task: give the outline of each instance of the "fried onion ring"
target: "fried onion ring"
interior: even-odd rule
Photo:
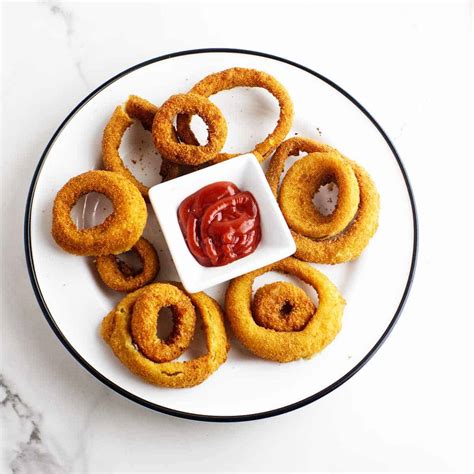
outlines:
[[[355,260],[362,253],[377,230],[378,224],[380,201],[379,195],[374,183],[367,172],[359,165],[352,161],[349,161],[354,170],[359,185],[360,195],[360,201],[358,210],[351,224],[340,234],[329,239],[321,240],[315,240],[291,231],[297,247],[296,257],[304,261],[334,264]]]
[[[149,187],[140,182],[125,165],[119,153],[120,144],[127,129],[134,123],[134,119],[139,120],[145,130],[151,131],[154,116],[158,108],[154,105],[146,100],[137,96],[132,95],[128,99],[124,106],[118,106],[106,126],[104,130],[102,142],[102,158],[105,169],[119,173],[131,181],[140,191],[147,200]],[[180,174],[179,166],[162,158],[162,162],[160,171],[163,181],[175,178]]]
[[[57,194],[54,202],[52,214],[52,235],[58,245],[68,252],[76,255],[95,256],[124,253],[132,248],[143,233],[147,218],[147,210],[145,201],[136,187],[127,179],[117,173],[106,171],[88,171],[69,180]],[[91,228],[79,229],[73,222],[70,214],[73,207],[80,198],[91,192],[95,192],[103,194],[111,201],[114,208],[113,212],[100,224]]]
[[[359,189],[355,174],[349,163],[336,152],[326,152],[324,153],[311,153],[293,164],[284,177],[280,189],[278,199],[283,214],[290,228],[297,233],[313,238],[325,238],[339,234],[349,225],[357,211],[359,203]],[[323,215],[318,211],[313,202],[313,197],[320,187],[335,181],[339,190],[337,205],[333,213],[329,215]]]
[[[134,305],[131,320],[131,329],[132,337],[142,353],[149,359],[156,362],[169,362],[180,356],[189,346],[193,338],[196,319],[195,309],[190,300],[182,291],[173,285],[165,284],[156,284],[148,289],[138,297]],[[174,323],[172,332],[164,341],[157,336],[157,316],[160,310],[170,306],[173,316]]]
[[[119,260],[118,256],[112,255],[96,257],[95,264],[100,277],[106,286],[116,291],[123,292],[127,292],[134,291],[146,285],[155,279],[160,267],[158,255],[152,244],[142,236],[131,249],[136,252],[142,264],[142,270],[137,274],[125,263]]]
[[[340,330],[345,302],[338,290],[328,278],[310,265],[294,258],[290,257],[232,280],[227,289],[225,300],[226,314],[236,338],[250,351],[261,358],[282,362],[287,362],[297,360],[301,358],[309,358],[326,347],[335,337]],[[318,307],[302,330],[290,332],[278,331],[262,327],[255,322],[251,309],[252,286],[255,278],[269,271],[276,271],[293,275],[312,286],[316,290],[319,300]]]
[[[102,337],[122,363],[133,373],[153,384],[173,388],[181,388],[190,387],[200,384],[222,365],[226,360],[229,347],[223,320],[223,312],[216,301],[202,292],[187,295],[201,318],[206,337],[207,353],[193,360],[181,362],[177,361],[158,363],[151,360],[142,354],[138,347],[134,344],[130,330],[133,307],[139,296],[159,284],[152,284],[127,295],[103,320],[101,326],[101,333]],[[181,289],[181,285],[175,284]]]
[[[280,114],[276,127],[261,143],[257,144],[251,153],[257,152],[257,157],[261,162],[282,142],[291,129],[293,118],[293,106],[291,98],[285,88],[272,76],[264,72],[253,69],[235,67],[206,76],[189,91],[207,98],[219,92],[237,87],[253,87],[264,88],[277,99],[280,109]],[[177,118],[177,132],[181,140],[192,145],[200,145],[190,127],[192,114],[180,114]],[[219,153],[212,162],[219,162],[242,154]]]
[[[286,161],[290,156],[295,156],[302,152],[308,153],[317,152],[329,152],[334,150],[333,148],[327,145],[308,138],[300,137],[293,137],[281,143],[276,150],[269,163],[266,175],[270,186],[275,197],[278,197],[278,189],[281,175],[283,174]]]
[[[262,286],[256,292],[252,301],[252,314],[255,321],[259,326],[277,331],[299,331],[303,329],[316,311],[316,306],[302,289],[288,282],[279,281]]]
[[[152,131],[155,147],[166,159],[176,163],[191,165],[200,165],[214,158],[224,145],[227,135],[227,124],[219,109],[206,98],[199,95],[191,94],[178,94],[170,97],[156,112],[153,123]],[[202,146],[193,144],[179,143],[173,123],[174,118],[180,113],[198,114],[204,121],[208,128],[208,143]]]
[[[271,159],[266,175],[273,193],[277,198],[288,221],[293,237],[297,246],[296,257],[304,261],[329,264],[335,264],[354,260],[359,257],[376,231],[378,225],[379,205],[379,195],[373,182],[367,172],[359,165],[343,156],[335,149],[329,146],[307,138],[298,137],[289,139],[281,144]],[[310,156],[314,153],[339,154],[340,158],[351,167],[357,182],[359,197],[358,207],[347,226],[338,233],[330,236],[317,238],[313,237],[317,231],[308,232],[305,228],[305,223],[297,219],[301,226],[294,225],[296,216],[307,216],[306,212],[310,205],[308,196],[311,192],[311,186],[304,184],[313,181],[311,175],[318,166],[318,159]],[[293,165],[288,172],[288,181],[284,178],[279,192],[278,187],[281,173],[283,173],[286,159],[292,155],[297,155],[301,152],[310,153]],[[302,206],[301,202],[295,204],[297,197],[296,193],[292,202],[286,202],[282,194],[282,187],[285,191],[284,195],[291,195],[295,193],[294,186],[298,182],[306,191],[306,203]],[[339,197],[335,212],[327,218],[331,218],[338,215],[338,209],[341,201]],[[347,201],[342,201],[343,205],[347,205]],[[302,211],[297,207],[305,207]],[[312,193],[318,190],[313,188]]]

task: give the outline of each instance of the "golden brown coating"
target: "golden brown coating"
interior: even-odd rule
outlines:
[[[299,234],[318,239],[330,237],[339,234],[349,225],[357,211],[359,203],[359,192],[357,180],[350,164],[338,153],[332,151],[311,153],[294,163],[285,175],[281,184],[278,199],[282,212],[290,228]],[[333,213],[329,215],[324,215],[320,213],[313,202],[313,197],[320,187],[332,182],[337,184],[339,191],[337,205]]]
[[[262,161],[282,142],[290,130],[293,122],[293,103],[286,89],[272,75],[253,69],[235,67],[206,76],[189,91],[207,98],[219,92],[237,87],[255,87],[264,88],[277,99],[280,109],[280,114],[276,127],[261,143],[257,144],[252,152],[257,152],[257,158]],[[189,144],[200,145],[190,127],[192,114],[182,114],[177,116],[177,131],[180,139]],[[219,162],[241,154],[219,153],[212,162]]]
[[[282,188],[278,189],[280,177],[284,170],[285,163],[289,156],[297,155],[301,152],[338,154],[352,169],[357,182],[359,197],[359,203],[356,211],[348,225],[340,232],[330,237],[314,238],[309,235],[292,228],[291,231],[297,247],[295,255],[299,259],[310,262],[330,264],[342,263],[358,258],[374,234],[377,228],[380,203],[378,193],[374,184],[367,172],[359,165],[340,154],[336,149],[308,138],[298,137],[287,140],[280,145],[271,159],[266,175],[273,193],[281,206],[284,199],[279,195]],[[309,161],[305,163],[307,155],[294,164],[287,173],[298,178],[304,188],[311,180],[311,168],[316,168],[316,163]],[[297,217],[299,222],[308,217],[307,210],[311,205],[307,202],[302,210],[295,207],[290,208],[289,203],[283,203],[285,218],[289,218],[292,227],[292,210]],[[286,183],[284,178],[282,184],[285,183],[285,193],[290,194],[295,193],[293,205],[297,199],[295,188],[295,178],[290,178]],[[339,199],[335,211],[328,218],[338,215]],[[296,166],[295,171],[291,169]],[[301,160],[304,164],[300,165]]]
[[[90,171],[75,177],[68,181],[58,193],[54,201],[52,216],[52,235],[58,245],[68,252],[76,255],[95,256],[124,253],[132,248],[143,233],[147,218],[147,210],[145,201],[138,190],[130,181],[119,174],[107,171]],[[113,212],[100,224],[91,228],[79,229],[73,222],[70,214],[73,207],[82,196],[92,192],[102,193],[113,203]]]
[[[256,292],[252,301],[252,314],[255,321],[259,326],[277,331],[299,331],[303,329],[316,311],[316,307],[306,293],[300,288],[293,284],[287,282],[279,281],[262,286]]]
[[[334,264],[342,263],[354,260],[360,256],[377,230],[378,224],[380,201],[379,195],[374,183],[367,172],[360,166],[353,161],[349,161],[354,170],[358,182],[360,194],[360,201],[358,210],[351,224],[341,233],[334,237],[323,240],[315,240],[296,233],[292,231],[293,237],[297,246],[296,257],[304,261]]]
[[[146,130],[151,131],[154,116],[158,108],[153,104],[142,98],[132,95],[127,101],[124,106],[118,106],[106,126],[104,130],[102,142],[102,158],[105,169],[119,173],[131,181],[140,191],[143,196],[148,200],[148,195],[149,187],[140,182],[125,165],[120,155],[119,150],[121,142],[126,130],[134,123],[134,119],[138,119]],[[160,173],[164,181],[177,177],[180,173],[179,166],[169,162],[163,158]]]
[[[155,114],[158,109],[158,107],[146,100],[138,96],[130,95],[125,105],[125,109],[129,116],[133,119],[139,120],[142,125],[146,130],[151,132]],[[160,169],[160,174],[163,181],[168,181],[188,172],[189,172],[185,167],[169,161],[162,157],[162,161]],[[176,132],[174,132],[176,137],[177,137]]]
[[[156,112],[153,123],[152,132],[155,146],[162,156],[175,163],[197,166],[212,160],[222,148],[227,136],[227,124],[219,109],[206,98],[196,94],[177,94],[169,98]],[[179,113],[198,114],[208,126],[208,142],[203,146],[192,144],[180,143],[176,135],[176,131],[173,124],[174,119]]]
[[[335,338],[341,327],[342,318],[345,302],[338,290],[327,277],[310,265],[299,260],[290,257],[232,280],[228,287],[225,300],[226,314],[234,333],[237,338],[246,348],[259,357],[280,362],[287,362],[297,360],[301,358],[309,358],[326,347]],[[319,300],[318,307],[311,318],[302,330],[291,332],[276,331],[262,327],[256,323],[252,315],[251,306],[252,286],[255,278],[269,271],[275,271],[293,275],[312,286],[316,290]]]
[[[183,291],[173,285],[165,284],[156,284],[147,288],[137,299],[134,305],[131,320],[131,329],[132,337],[142,353],[149,359],[156,362],[169,362],[180,356],[190,345],[194,334],[196,318],[195,310],[190,300]],[[159,325],[159,311],[167,306],[171,309],[173,316],[173,330],[164,341],[157,336],[157,322]]]
[[[153,361],[145,357],[134,343],[130,331],[130,322],[134,304],[140,295],[156,284],[152,284],[127,295],[102,321],[101,330],[102,337],[122,363],[133,373],[153,384],[173,388],[181,388],[190,387],[200,384],[222,365],[226,360],[229,347],[223,320],[223,313],[217,302],[204,293],[187,294],[201,319],[206,339],[207,353],[195,359],[182,362],[178,361],[159,363]],[[181,285],[175,284],[181,289]]]
[[[281,177],[284,171],[286,160],[291,156],[296,156],[301,152],[309,153],[318,152],[327,152],[334,151],[334,149],[327,145],[305,137],[293,137],[282,142],[278,147],[270,160],[266,175],[268,181],[274,195],[276,198],[278,195],[278,189]]]
[[[130,118],[138,120],[142,125],[144,129],[151,132],[154,116],[159,108],[153,104],[145,99],[135,95],[130,95],[125,103],[124,107],[126,114],[128,114]]]
[[[142,265],[142,270],[136,274],[126,263],[119,260],[117,256],[111,255],[96,257],[95,264],[100,277],[106,286],[116,291],[123,292],[127,292],[134,291],[146,285],[155,279],[160,267],[158,254],[152,244],[142,236],[130,250],[137,253]]]

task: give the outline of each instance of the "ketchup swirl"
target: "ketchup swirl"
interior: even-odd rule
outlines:
[[[241,192],[239,188],[231,182],[222,181],[207,185],[185,199],[178,208],[178,220],[189,250],[199,263],[204,266],[222,266],[237,260],[254,252],[261,239],[260,217],[257,202],[251,193],[247,191]]]

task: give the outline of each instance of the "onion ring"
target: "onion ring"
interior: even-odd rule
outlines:
[[[310,265],[294,258],[290,257],[232,280],[227,289],[225,300],[226,314],[236,338],[250,351],[261,358],[282,362],[287,362],[297,360],[301,358],[309,358],[326,347],[335,337],[340,330],[345,302],[338,290],[327,277]],[[319,300],[318,307],[304,328],[299,331],[289,332],[277,331],[259,326],[252,315],[250,302],[252,293],[252,285],[255,278],[269,271],[277,271],[295,276],[312,286],[317,291]]]
[[[103,320],[101,326],[101,333],[102,337],[122,363],[133,373],[153,384],[173,388],[181,388],[190,387],[200,384],[222,365],[226,360],[229,347],[223,320],[223,313],[217,302],[202,292],[187,295],[198,312],[204,328],[208,353],[192,360],[182,362],[178,361],[159,363],[153,361],[144,356],[134,344],[130,330],[130,325],[133,307],[139,296],[158,284],[152,284],[127,295]],[[181,285],[175,284],[181,289]]]
[[[341,263],[354,260],[360,256],[377,230],[379,214],[380,198],[374,183],[366,171],[359,165],[352,161],[349,161],[354,170],[359,185],[360,195],[360,202],[358,210],[351,224],[340,234],[329,239],[321,240],[315,240],[291,231],[297,247],[295,256],[300,259],[306,261],[333,264]]]
[[[134,119],[139,120],[145,130],[151,131],[154,116],[158,108],[154,105],[146,100],[137,96],[132,95],[128,99],[124,106],[118,106],[106,126],[104,130],[102,142],[102,158],[105,169],[109,171],[113,171],[118,173],[130,180],[140,191],[144,198],[148,200],[148,195],[149,187],[140,182],[125,165],[119,153],[119,149],[123,136],[128,128],[134,123]],[[162,158],[162,162],[160,171],[163,181],[175,178],[180,174],[179,166]]]
[[[378,218],[380,205],[378,192],[368,173],[359,165],[343,156],[335,149],[329,146],[307,138],[298,137],[289,139],[281,144],[271,159],[266,175],[273,193],[278,200],[281,207],[285,208],[285,217],[291,216],[292,211],[290,203],[285,203],[278,189],[280,176],[283,172],[286,159],[292,155],[297,155],[302,151],[310,154],[315,153],[338,153],[343,160],[351,166],[356,179],[359,191],[359,201],[357,210],[348,224],[342,231],[326,238],[316,238],[299,231],[305,228],[291,228],[296,224],[290,219],[289,225],[297,247],[295,255],[299,259],[310,262],[329,264],[336,264],[354,260],[359,257],[375,233],[378,226]],[[301,161],[308,160],[306,164],[295,163],[296,168],[292,171],[292,166],[288,172],[290,177],[286,182],[284,177],[281,187],[285,184],[286,194],[292,194],[291,188],[298,179],[298,173],[304,179],[316,165],[315,159],[308,156],[303,157]],[[339,198],[335,213],[326,217],[330,218],[337,213]],[[302,212],[293,208],[295,215]]]
[[[259,326],[277,331],[299,331],[303,329],[316,311],[316,306],[302,289],[290,283],[281,281],[268,284],[261,287],[257,290],[252,301],[252,314],[255,321]]]
[[[54,202],[52,214],[52,235],[58,245],[68,252],[76,255],[97,256],[122,253],[128,251],[138,240],[142,234],[147,220],[147,210],[145,201],[136,187],[127,179],[117,173],[106,171],[88,171],[69,180],[57,194]],[[91,228],[79,229],[73,222],[70,215],[71,210],[80,197],[91,192],[97,192],[103,194],[113,203],[114,211],[100,224]]]
[[[295,156],[302,152],[308,153],[317,152],[327,152],[335,150],[332,147],[308,138],[300,137],[293,137],[281,143],[276,150],[269,163],[266,175],[271,189],[276,198],[278,195],[278,189],[281,175],[283,174],[286,161],[290,156]]]
[[[189,346],[193,338],[196,319],[195,309],[190,300],[180,289],[172,285],[164,284],[157,284],[149,288],[138,297],[134,305],[131,320],[131,334],[140,351],[149,359],[156,362],[169,362],[180,356]],[[170,307],[173,315],[174,323],[172,333],[163,341],[157,335],[157,313],[159,323],[159,310],[166,307]]]
[[[136,252],[140,259],[143,269],[136,275],[129,266],[120,260],[114,255],[101,256],[96,258],[95,264],[100,277],[106,286],[116,291],[123,292],[127,292],[134,291],[144,286],[154,280],[159,270],[160,266],[158,255],[152,244],[142,236],[131,249]]]
[[[326,152],[324,153],[311,153],[293,164],[284,177],[280,189],[278,200],[283,214],[290,228],[297,233],[313,238],[326,238],[339,234],[349,225],[357,211],[359,203],[359,189],[355,174],[350,164],[336,152]],[[313,197],[320,187],[335,181],[339,189],[338,199],[336,208],[331,215],[323,215],[317,210],[313,202]]]
[[[177,94],[169,98],[156,112],[153,123],[152,131],[155,147],[165,158],[175,163],[191,165],[200,165],[214,158],[224,145],[227,135],[227,124],[219,109],[206,98],[196,94]],[[204,121],[208,128],[208,143],[203,146],[179,142],[173,123],[174,118],[181,113],[198,114]]]
[[[260,143],[256,145],[253,151],[259,161],[263,161],[284,139],[291,129],[293,118],[293,104],[287,91],[274,77],[264,72],[253,69],[235,67],[206,76],[189,91],[207,98],[219,92],[237,87],[253,87],[264,88],[277,99],[280,109],[280,115],[275,129]],[[177,133],[181,140],[192,145],[200,145],[190,127],[192,114],[180,114],[177,118]],[[219,162],[242,154],[219,153],[212,162]]]

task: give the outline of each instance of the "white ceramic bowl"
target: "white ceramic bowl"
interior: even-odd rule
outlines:
[[[268,184],[264,173],[256,157],[250,153],[235,158],[155,186],[150,189],[149,197],[157,217],[180,279],[186,290],[192,293],[201,291],[272,263],[293,254],[296,248],[293,238]],[[218,181],[231,181],[243,191],[250,191],[258,203],[261,219],[262,239],[255,251],[249,255],[224,266],[212,267],[202,266],[193,256],[188,248],[178,222],[177,211],[179,206],[184,199],[203,187]]]

